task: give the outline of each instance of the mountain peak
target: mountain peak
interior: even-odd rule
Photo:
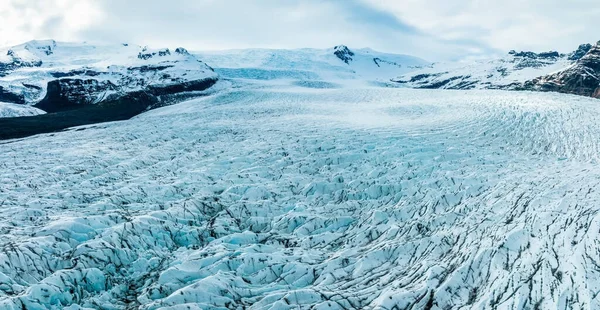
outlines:
[[[349,64],[353,59],[352,57],[355,55],[347,46],[343,45],[339,45],[334,47],[334,53],[339,59],[343,61],[347,64]]]
[[[588,43],[584,44],[581,44],[575,51],[570,54],[569,55],[569,60],[575,61],[580,59],[584,56],[592,49],[592,45]]]

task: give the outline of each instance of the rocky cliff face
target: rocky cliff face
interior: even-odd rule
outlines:
[[[524,83],[523,87],[518,89],[541,91],[551,91],[600,98],[600,41],[595,45],[590,47],[586,53],[571,66],[559,72],[533,79]],[[586,46],[580,47],[576,53],[579,54],[587,48]]]
[[[118,99],[130,93],[143,91],[158,97],[183,92],[205,90],[214,84],[218,78],[214,70],[182,48],[178,48],[173,51],[166,49],[152,50],[147,48],[125,44],[113,46],[96,46],[85,44],[58,43],[54,41],[32,41],[0,52],[0,87],[0,102],[34,105],[48,112],[56,112]]]

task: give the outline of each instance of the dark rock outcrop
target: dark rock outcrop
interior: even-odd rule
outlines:
[[[383,63],[394,66],[401,68],[403,66],[399,64],[398,63],[382,59],[378,57],[374,57],[376,58],[373,58],[373,62],[378,66],[376,67],[381,67],[382,62]]]
[[[117,86],[108,81],[101,81],[93,79],[80,79],[64,78],[51,81],[48,83],[46,96],[34,106],[49,113],[71,109],[75,108],[82,105],[98,103],[107,99],[101,97],[98,102],[98,93],[104,93],[113,92],[118,90]]]
[[[576,51],[575,51],[570,54],[569,55],[568,59],[574,61],[576,61],[580,59],[587,54],[592,47],[592,45],[590,44],[581,44]]]
[[[540,68],[548,65],[555,62],[560,58],[567,56],[556,51],[553,51],[537,53],[529,51],[524,51],[518,52],[511,50],[508,54],[513,56],[512,62],[515,63],[515,69],[519,70],[527,68]]]
[[[87,105],[96,105],[100,103],[113,101],[126,96],[129,92],[125,92],[118,86],[109,81],[101,81],[94,79],[82,79],[64,78],[51,81],[48,83],[46,95],[35,107],[50,113],[63,111],[81,108]],[[163,96],[170,96],[188,92],[203,91],[213,86],[217,80],[216,78],[209,78],[200,80],[184,81],[176,83],[168,84],[148,85],[139,91],[155,97],[159,99]],[[137,82],[144,84],[143,79]]]
[[[510,50],[509,54],[514,56],[515,57],[521,57],[533,59],[543,58],[541,59],[556,58],[561,57],[561,54],[556,51],[552,51],[546,52],[537,53],[529,51],[525,51],[517,52],[514,50]]]
[[[178,93],[199,91],[203,91],[209,88],[215,84],[216,79],[206,79],[204,80],[197,80],[184,82],[168,85],[152,85],[148,86],[147,91],[152,94],[156,96],[160,96],[173,95]]]
[[[562,71],[550,75],[544,76],[525,82],[523,86],[518,88],[523,90],[546,91],[558,92],[600,98],[600,43],[591,47],[586,54],[582,57],[572,66]]]
[[[186,49],[182,47],[178,47],[177,49],[176,47],[175,53],[183,55],[190,55],[190,54],[187,49]]]
[[[334,46],[334,55],[335,55],[341,60],[347,64],[348,64],[354,59],[352,58],[355,54],[346,46],[344,45]]]
[[[171,55],[171,53],[169,49],[165,49],[161,50],[153,52],[147,52],[147,50],[145,50],[139,53],[137,57],[142,60],[147,60],[156,56],[162,57],[166,56]]]

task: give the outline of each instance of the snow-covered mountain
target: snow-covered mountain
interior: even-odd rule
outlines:
[[[586,53],[573,64],[565,69],[555,73],[533,79],[524,83],[523,89],[541,91],[550,91],[574,94],[579,95],[600,98],[600,41],[597,44],[589,48]]]
[[[221,51],[213,51],[195,52],[194,54],[212,66],[222,77],[261,80],[289,79],[296,80],[318,80],[331,81],[352,79],[389,82],[391,78],[426,66],[431,63],[419,58],[405,55],[382,53],[367,48],[359,49],[351,49],[343,45],[328,49],[297,49],[293,50],[269,49],[252,49]]]
[[[114,45],[96,45],[58,42],[51,40],[34,41],[8,48],[0,49],[0,101],[10,103],[34,105],[47,111],[54,111],[114,100],[126,94],[141,91],[158,96],[188,91],[203,90],[215,83],[218,76],[211,68],[182,48],[154,50],[126,44]]]
[[[511,51],[506,57],[483,60],[453,62],[449,63],[436,63],[430,66],[393,79],[394,81],[413,88],[468,89],[503,89],[518,88],[525,82],[541,76],[549,74],[565,69],[582,57],[591,49],[591,45],[583,44],[574,52],[567,54],[561,54],[557,52],[548,52],[540,53]]]

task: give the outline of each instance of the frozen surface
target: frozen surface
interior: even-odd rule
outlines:
[[[20,105],[9,103],[0,102],[0,118],[5,117],[9,117],[32,116],[46,113],[39,109],[29,106]]]
[[[600,191],[598,101],[565,95],[484,91],[428,91],[378,88],[314,89],[298,87],[254,90],[242,88],[145,113],[129,121],[89,126],[0,144],[0,309],[524,309],[599,309],[600,284]]]

